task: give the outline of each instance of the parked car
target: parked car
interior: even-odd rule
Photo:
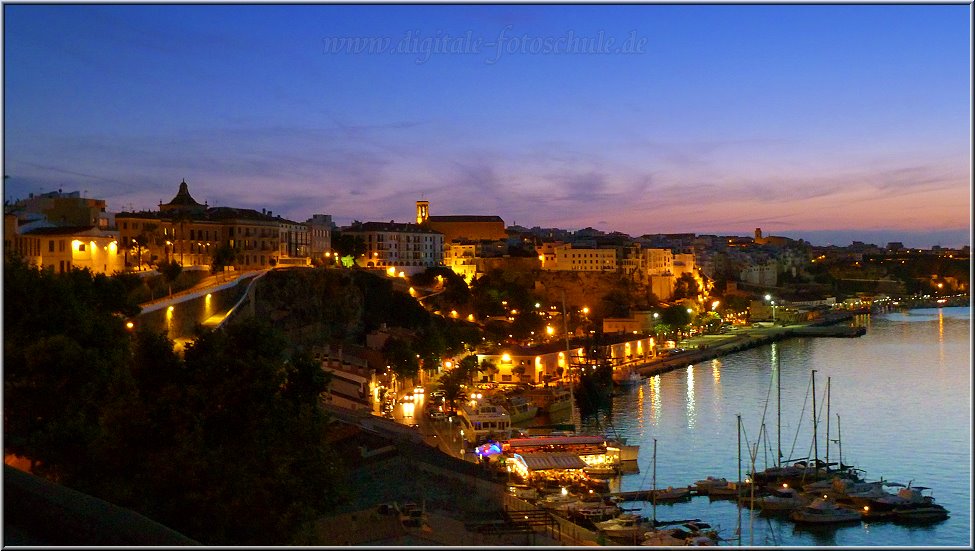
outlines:
[[[446,417],[444,413],[440,411],[434,410],[435,411],[430,411],[428,414],[431,420],[444,420]]]

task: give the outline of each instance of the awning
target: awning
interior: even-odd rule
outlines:
[[[563,452],[555,452],[551,453],[526,453],[520,454],[526,465],[529,471],[533,471],[555,469],[582,469],[588,466],[579,456],[571,453]]]
[[[559,436],[555,437],[549,436],[544,436],[525,438],[513,438],[508,440],[509,447],[514,448],[524,448],[536,446],[557,445],[582,445],[603,444],[607,439],[601,436],[581,435],[576,436]]]

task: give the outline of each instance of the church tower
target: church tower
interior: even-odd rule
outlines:
[[[429,201],[420,200],[416,202],[416,207],[417,211],[416,218],[417,224],[423,224],[428,220],[429,216]]]

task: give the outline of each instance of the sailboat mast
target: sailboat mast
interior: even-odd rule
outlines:
[[[657,525],[656,523],[657,519],[656,518],[656,461],[657,439],[654,438],[653,443],[653,464],[652,487],[652,491],[651,495],[652,499],[652,508],[653,526],[655,529]]]
[[[826,406],[827,410],[826,442],[826,471],[829,472],[829,449],[830,441],[829,437],[830,421],[830,399],[831,377],[827,377],[827,402]]]
[[[741,465],[741,415],[737,414],[738,444],[738,484],[736,488],[736,492],[740,492],[742,480]],[[741,546],[741,529],[742,511],[740,505],[738,508],[738,545]],[[753,471],[752,476],[756,475]]]
[[[812,370],[812,403],[813,425],[813,436],[814,458],[814,474],[818,469],[818,442],[817,425],[818,425],[816,413],[816,400],[815,377],[816,370]]]
[[[781,442],[781,374],[780,351],[776,350],[776,370],[777,392],[777,435],[778,441],[777,458],[775,464],[780,468],[782,456],[781,449],[782,449]]]
[[[841,470],[843,467],[842,444],[841,428],[841,424],[840,415],[837,413],[838,434],[839,456],[839,461]]]
[[[575,413],[576,407],[574,396],[574,380],[572,375],[572,371],[570,357],[570,350],[567,315],[564,289],[561,294],[564,331],[566,347],[564,360],[566,372],[569,376],[570,408],[570,419],[573,425],[573,430],[577,426]]]

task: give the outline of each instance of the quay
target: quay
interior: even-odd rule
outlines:
[[[678,347],[688,347],[685,351],[654,359],[633,367],[643,377],[651,376],[704,361],[789,338],[800,337],[814,337],[855,338],[865,334],[867,328],[840,324],[842,322],[851,320],[859,311],[833,312],[822,319],[810,323],[782,326],[742,328],[728,334],[698,336],[679,343]]]

